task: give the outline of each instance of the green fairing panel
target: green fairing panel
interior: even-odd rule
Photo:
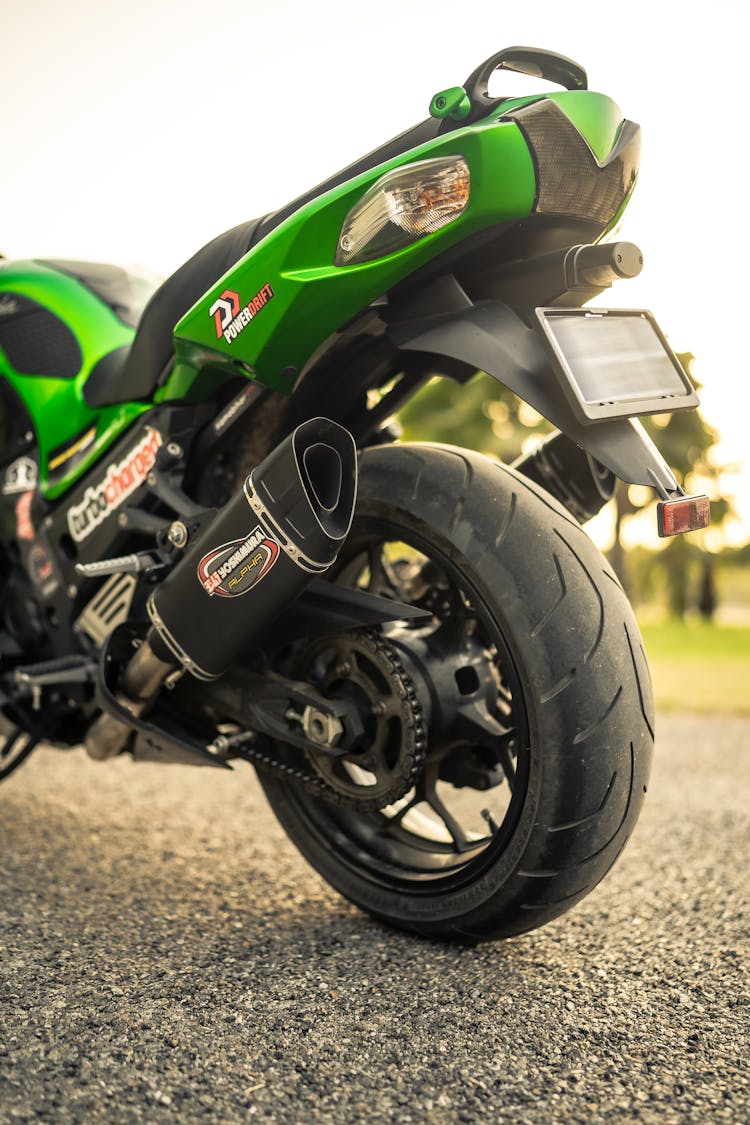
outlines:
[[[53,378],[15,370],[0,347],[0,375],[10,383],[26,406],[35,428],[39,450],[41,491],[48,498],[53,499],[70,487],[133,420],[148,407],[137,403],[93,409],[83,399],[83,387],[92,369],[101,358],[113,350],[130,344],[135,331],[120,321],[108,306],[74,277],[33,261],[0,262],[0,294],[13,294],[33,300],[64,322],[77,339],[82,355],[82,365],[74,378]],[[52,454],[74,443],[79,436],[90,431],[96,429],[95,441],[87,447],[85,457],[77,458],[71,471],[58,471],[50,484],[50,459]]]
[[[443,135],[340,185],[302,207],[251,250],[176,326],[178,365],[164,393],[174,398],[199,362],[205,362],[206,353],[251,365],[260,380],[280,390],[290,389],[296,375],[317,347],[354,315],[436,255],[480,229],[530,214],[534,202],[535,177],[532,159],[516,125],[487,121]],[[441,230],[382,259],[338,268],[333,263],[342,224],[351,208],[382,174],[409,163],[449,155],[464,156],[471,169],[470,201],[465,214]],[[211,309],[227,290],[238,295],[242,306],[269,289],[273,294],[231,344],[218,335]]]
[[[521,130],[513,121],[501,119],[510,109],[539,99],[527,98],[508,102],[486,120],[453,130],[370,170],[308,203],[263,239],[179,322],[175,330],[177,363],[160,397],[173,399],[188,393],[199,369],[207,364],[246,364],[259,380],[278,390],[291,390],[297,375],[318,346],[356,314],[433,257],[471,235],[498,224],[527,217],[533,210],[537,182],[533,162]],[[465,212],[444,228],[395,253],[373,261],[338,268],[333,262],[342,225],[353,204],[386,172],[409,163],[449,155],[462,156],[469,164],[471,179],[470,200]],[[604,95],[583,91],[555,93],[552,98],[583,133],[594,155],[602,162],[614,144],[623,119],[618,106]],[[244,308],[255,299],[253,316],[230,343],[220,336],[211,311],[222,298]]]

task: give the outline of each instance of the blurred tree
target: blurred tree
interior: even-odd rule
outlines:
[[[531,437],[551,432],[551,425],[531,407],[492,377],[484,373],[478,373],[464,386],[446,378],[435,378],[409,402],[399,415],[405,441],[438,441],[472,448],[507,462],[513,461],[521,452],[524,441]]]
[[[713,561],[708,555],[704,555],[701,575],[698,608],[700,615],[707,621],[712,620],[718,603],[718,599],[713,565]]]

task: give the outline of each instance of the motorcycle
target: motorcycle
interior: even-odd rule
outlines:
[[[581,526],[611,498],[617,478],[655,490],[660,535],[675,535],[709,523],[708,498],[686,495],[641,425],[638,416],[695,407],[695,391],[649,311],[588,306],[613,283],[639,274],[642,256],[634,244],[612,239],[638,177],[639,130],[606,95],[589,91],[583,67],[549,51],[515,46],[490,56],[467,80],[433,97],[428,118],[276,212],[221,234],[166,280],[141,309],[136,280],[115,265],[56,260],[0,261],[0,513],[0,704],[5,722],[0,778],[8,777],[41,741],[63,749],[81,745],[98,761],[119,756],[227,770],[238,760],[252,763],[278,821],[305,858],[343,895],[379,920],[427,936],[474,941],[511,936],[540,926],[572,907],[605,876],[633,830],[647,789],[655,731],[650,678],[639,630],[620,582]],[[394,415],[433,377],[465,383],[479,370],[490,374],[553,423],[554,434],[511,466],[468,449],[400,441]],[[550,93],[496,99],[488,82],[497,69],[538,76],[559,87]]]

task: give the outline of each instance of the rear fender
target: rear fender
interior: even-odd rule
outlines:
[[[487,373],[518,395],[579,446],[625,482],[653,487],[663,497],[680,490],[677,480],[637,418],[625,418],[584,425],[575,417],[551,368],[541,341],[533,328],[529,328],[509,307],[496,300],[467,306],[458,313],[392,322],[388,330],[390,338],[401,350],[422,352],[456,359]]]

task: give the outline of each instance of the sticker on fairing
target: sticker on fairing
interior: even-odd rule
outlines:
[[[21,495],[16,502],[16,535],[17,539],[27,541],[33,541],[35,537],[35,533],[33,523],[31,517],[31,508],[33,500],[35,494],[33,490],[29,490]]]
[[[6,468],[2,488],[2,494],[9,495],[20,493],[36,489],[38,481],[38,469],[36,461],[27,456],[21,456],[14,461]]]
[[[274,564],[279,554],[279,544],[258,525],[244,538],[228,542],[212,550],[200,560],[197,570],[198,577],[203,587],[209,595],[219,594],[224,597],[235,597],[247,593],[265,576]]]
[[[209,315],[214,321],[217,339],[223,339],[229,345],[243,332],[245,328],[276,294],[270,284],[266,282],[250,300],[244,303],[237,292],[227,289],[214,301],[209,310]]]
[[[59,584],[55,576],[53,564],[45,548],[39,544],[34,544],[30,549],[27,559],[27,569],[35,585],[45,597],[50,597],[59,589]]]
[[[96,439],[98,426],[94,425],[84,429],[65,443],[50,451],[47,466],[48,480],[50,484],[55,483],[73,471],[88,455]]]
[[[103,478],[98,484],[88,487],[81,502],[70,507],[67,514],[68,527],[72,538],[78,542],[83,541],[144,482],[155,462],[157,453],[163,439],[160,433],[152,427],[147,427],[143,436],[125,455],[122,461],[109,465]]]

